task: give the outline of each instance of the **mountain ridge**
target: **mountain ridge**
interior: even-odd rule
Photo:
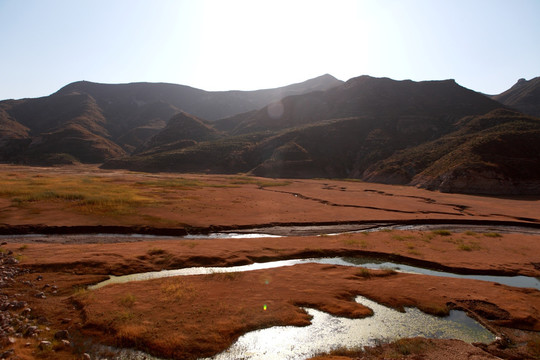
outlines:
[[[480,134],[487,144],[501,134],[512,137],[506,145],[536,137],[536,119],[516,112],[484,95],[462,87],[452,80],[422,82],[400,81],[362,76],[348,81],[342,85],[325,91],[287,97],[281,100],[277,111],[270,104],[264,108],[213,122],[214,127],[229,136],[181,148],[170,147],[158,153],[148,149],[131,157],[105,162],[104,167],[148,171],[179,171],[183,169],[199,172],[242,172],[263,177],[302,177],[356,178],[369,181],[418,186],[445,191],[480,193],[507,193],[515,194],[540,192],[534,184],[540,181],[534,171],[527,174],[531,181],[522,178],[523,172],[508,170],[508,161],[497,159],[501,171],[486,166],[490,161],[469,162],[471,169],[476,169],[476,177],[481,178],[482,171],[488,172],[486,187],[470,181],[462,182],[467,171],[445,176],[446,181],[440,181],[441,176],[431,179],[428,169],[436,169],[442,165],[453,166],[444,156],[453,150],[476,157],[481,153],[478,147],[470,146],[470,139]],[[532,124],[523,134],[516,133],[513,128],[489,131],[496,126],[514,121]],[[405,159],[417,157],[426,161],[421,168],[391,160],[399,153],[405,154]],[[519,156],[513,159],[523,164],[540,165],[540,159],[526,154],[526,149],[523,162]],[[434,150],[439,151],[439,155],[428,157]],[[415,149],[425,147],[423,154]],[[460,137],[458,141],[449,141],[454,137]],[[496,186],[497,181],[504,185]]]
[[[539,119],[516,111],[517,105],[529,103],[536,90],[536,81],[521,81],[499,97],[504,104],[489,96],[462,87],[453,80],[416,81],[360,76],[342,82],[327,74],[313,79],[279,88],[250,91],[210,92],[182,85],[158,83],[101,84],[82,81],[69,84],[48,97],[0,101],[0,161],[47,165],[81,162],[103,163],[102,167],[147,171],[223,173],[241,173],[269,177],[303,178],[308,177],[346,178],[417,186],[443,191],[500,194],[540,194],[540,174],[531,169],[540,168],[539,150],[535,144],[540,142]]]
[[[495,100],[529,115],[540,117],[540,77],[535,77],[528,81],[524,78],[520,79],[509,89],[500,94],[491,96]]]
[[[80,125],[91,133],[103,138],[100,142],[116,148],[110,153],[101,146],[87,148],[92,154],[80,154],[74,146],[67,146],[62,150],[62,154],[68,155],[76,161],[102,161],[113,154],[119,156],[131,153],[164,128],[171,117],[181,112],[186,112],[202,118],[209,117],[227,116],[261,107],[273,101],[282,93],[293,94],[316,89],[325,89],[343,83],[330,75],[325,75],[279,88],[240,92],[241,91],[210,92],[183,85],[159,83],[104,84],[82,81],[68,84],[49,96],[17,100],[0,100],[0,160],[5,161],[36,163],[35,153],[31,148],[36,142],[32,139],[44,134],[60,131],[65,127],[75,123]],[[53,151],[52,147],[43,151]]]

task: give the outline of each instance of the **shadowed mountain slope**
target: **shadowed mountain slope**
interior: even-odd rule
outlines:
[[[59,163],[68,163],[80,161],[98,163],[112,157],[126,155],[125,151],[112,141],[106,126],[106,120],[93,98],[86,94],[69,94],[67,95],[56,95],[40,98],[0,102],[0,120],[2,125],[9,124],[9,130],[1,132],[0,145],[0,158],[4,161],[51,165]]]
[[[540,119],[511,110],[521,103],[534,103],[537,79],[519,83],[500,97],[508,103],[507,107],[487,96],[462,87],[452,80],[413,82],[361,76],[343,83],[328,75],[314,79],[282,88],[253,91],[209,92],[180,85],[139,83],[114,85],[79,82],[68,85],[51,96],[35,99],[9,100],[0,102],[0,160],[36,164],[52,164],[76,162],[104,163],[103,168],[125,168],[130,170],[223,173],[245,173],[269,177],[307,178],[311,177],[352,178],[385,183],[414,185],[441,191],[498,194],[540,194]]]
[[[317,177],[340,178],[355,178],[371,181],[395,184],[412,184],[445,191],[526,194],[540,192],[537,173],[530,167],[539,168],[534,139],[540,139],[537,131],[538,119],[506,109],[499,103],[483,95],[461,87],[453,81],[414,82],[360,77],[327,91],[283,98],[277,109],[269,106],[260,110],[217,121],[212,124],[223,132],[219,138],[181,147],[168,146],[165,151],[155,151],[151,145],[136,156],[108,162],[104,167],[123,167],[135,170],[156,171],[166,168],[171,171],[246,172],[259,176],[301,178]],[[475,183],[473,175],[464,183],[463,178],[469,169],[479,180]],[[499,181],[499,186],[494,186],[493,181]],[[461,169],[455,164],[464,164]]]
[[[314,91],[323,91],[344,83],[327,74],[307,81],[278,88],[249,91],[207,91],[183,85],[163,83],[102,84],[83,81],[72,83],[59,90],[58,94],[81,93],[88,94],[94,98],[107,116],[112,124],[123,120],[112,115],[120,110],[137,112],[137,108],[158,102],[169,104],[185,112],[206,120],[215,120],[257,109],[287,96],[308,93]]]
[[[493,99],[518,110],[524,113],[538,117],[540,117],[540,77],[536,77],[528,81],[524,79],[520,79],[516,84],[506,91],[498,95],[491,96]]]
[[[312,123],[317,121],[357,116],[389,116],[403,118],[410,116],[426,118],[432,126],[445,127],[453,119],[472,114],[483,114],[501,105],[485,96],[460,86],[452,80],[415,82],[409,80],[397,81],[386,78],[373,78],[366,75],[348,80],[343,85],[324,91],[288,97],[250,114],[243,114],[215,122],[215,128],[237,134],[269,130],[277,130]]]
[[[135,153],[142,153],[147,152],[155,153],[169,150],[170,149],[179,149],[197,144],[198,142],[216,139],[220,137],[220,133],[209,124],[187,113],[182,112],[172,117],[165,128],[135,151]]]
[[[395,184],[408,184],[448,192],[458,192],[486,194],[540,194],[540,119],[509,110],[499,109],[484,115],[464,117],[455,125],[457,130],[436,140],[397,152],[390,157],[372,165],[363,174],[363,180]]]
[[[45,154],[37,152],[35,148],[36,144],[41,144],[38,149],[50,154],[44,164],[52,164],[56,158],[59,163],[65,163],[66,159],[85,162],[100,162],[110,158],[131,153],[165,128],[170,118],[179,113],[187,112],[203,118],[214,119],[260,108],[284,96],[318,90],[324,90],[343,83],[328,74],[317,78],[280,88],[251,91],[234,91],[210,92],[181,85],[157,83],[101,84],[83,81],[70,84],[50,96],[33,99],[11,100],[0,101],[0,160],[12,162],[37,163],[44,160]],[[69,137],[69,141],[62,140],[60,134],[64,134]],[[88,146],[89,137],[93,137],[92,146]],[[74,128],[80,135],[73,136]],[[42,145],[46,138],[48,146]],[[81,153],[81,149],[86,149],[85,154]]]

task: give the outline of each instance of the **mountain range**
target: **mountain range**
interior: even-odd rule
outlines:
[[[0,161],[7,162],[46,165],[78,162],[101,163],[103,168],[124,168],[129,170],[221,173],[245,173],[268,177],[303,178],[315,177],[360,179],[366,181],[418,186],[440,191],[491,194],[540,194],[540,78],[519,81],[510,89],[498,95],[488,96],[463,87],[452,80],[414,82],[362,76],[343,82],[328,74],[302,83],[267,90],[211,92],[180,85],[158,83],[100,84],[82,81],[70,84],[50,96],[33,99],[0,101]]]

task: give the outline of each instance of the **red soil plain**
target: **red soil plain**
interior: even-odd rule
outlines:
[[[43,168],[2,165],[0,169],[0,231],[5,234],[64,232],[26,237],[15,235],[3,237],[2,253],[14,256],[22,273],[2,285],[1,292],[8,299],[27,302],[24,309],[8,309],[12,316],[22,316],[26,308],[26,323],[38,327],[33,336],[9,336],[2,346],[6,358],[33,359],[81,359],[93,343],[138,349],[163,358],[194,359],[222,352],[247,331],[278,325],[308,326],[310,317],[301,307],[311,307],[335,315],[353,318],[371,316],[371,310],[353,300],[357,294],[394,308],[416,307],[425,312],[441,316],[453,309],[463,309],[501,338],[492,344],[469,344],[456,340],[406,339],[365,349],[344,349],[320,356],[316,359],[373,359],[396,358],[421,359],[534,359],[540,357],[540,291],[480,281],[409,274],[321,264],[306,264],[240,273],[185,276],[117,284],[90,291],[85,287],[116,275],[199,266],[229,266],[284,259],[368,255],[453,271],[540,277],[540,236],[538,232],[540,201],[539,197],[488,197],[434,192],[405,186],[394,186],[343,180],[266,179],[241,175],[155,174],[101,170],[93,166]],[[349,223],[419,223],[432,221],[473,224],[521,224],[529,226],[532,233],[397,230],[322,236],[296,236],[294,225],[330,225],[337,230]],[[95,233],[111,230],[118,233],[151,232],[162,234],[230,230],[278,225],[285,238],[216,239],[186,239],[178,237],[135,237],[70,234],[79,231]],[[69,346],[53,338],[60,330],[68,330]]]

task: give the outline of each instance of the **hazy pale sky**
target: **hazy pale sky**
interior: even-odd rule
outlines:
[[[0,99],[34,97],[49,95],[68,83],[80,80],[108,83],[120,83],[144,81],[177,83],[208,90],[249,90],[287,85],[328,73],[342,80],[364,75],[397,79],[432,80],[452,78],[465,87],[490,94],[501,93],[521,78],[529,79],[540,75],[540,0],[328,0],[75,0],[0,0]]]

